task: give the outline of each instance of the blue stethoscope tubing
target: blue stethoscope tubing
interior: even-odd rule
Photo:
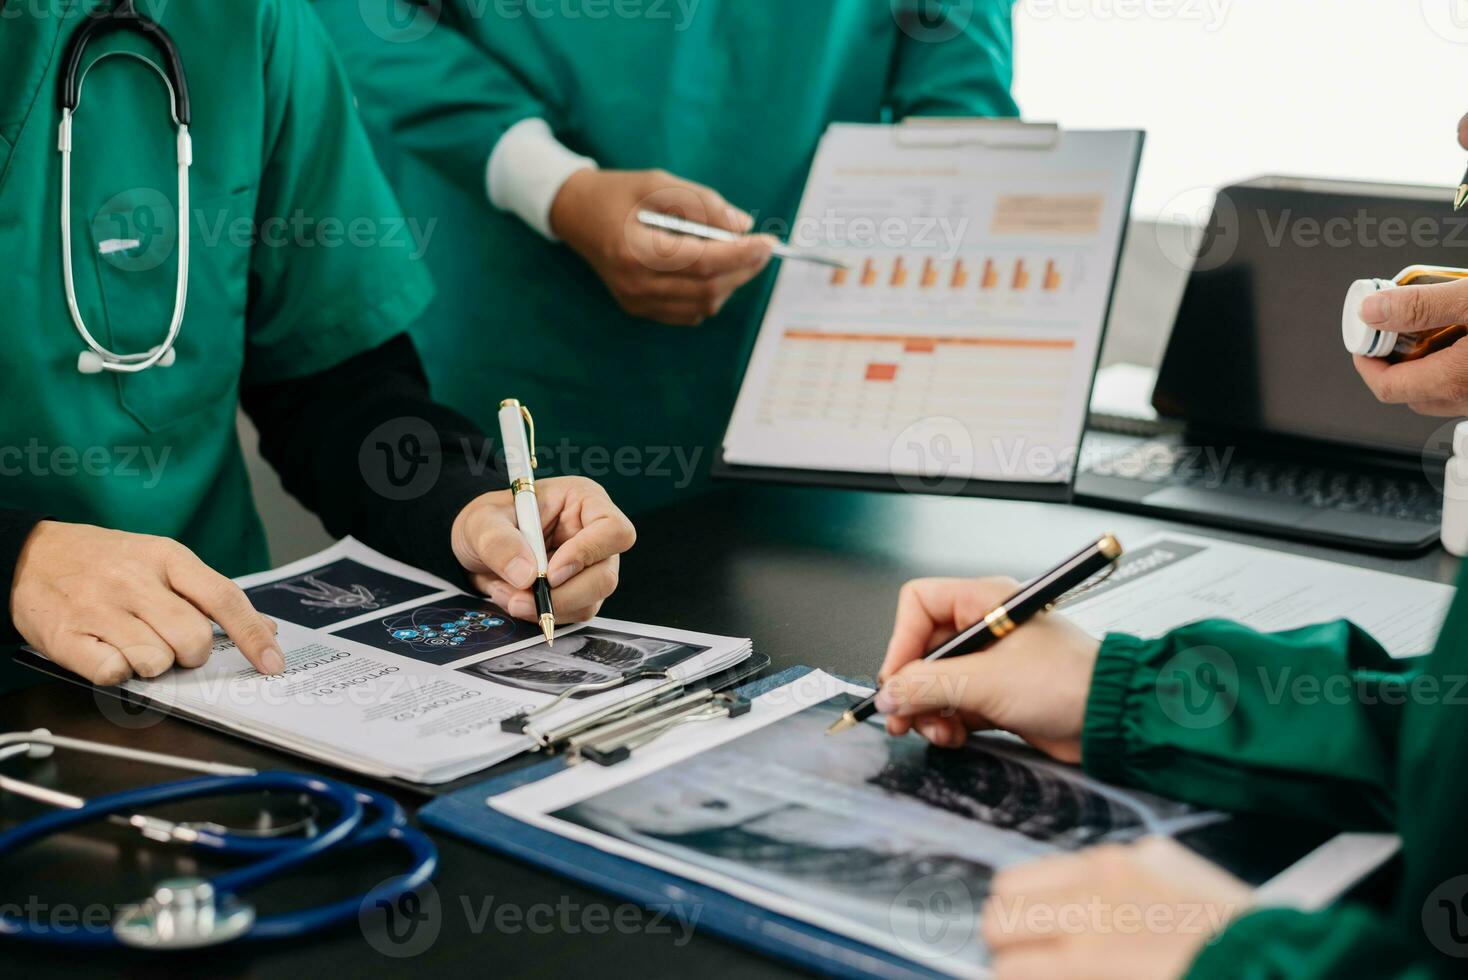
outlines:
[[[430,880],[437,868],[437,849],[424,833],[408,826],[404,809],[389,797],[321,777],[270,771],[247,775],[203,776],[93,798],[80,808],[54,811],[0,833],[0,856],[46,838],[112,816],[207,797],[266,791],[301,794],[331,804],[338,814],[330,825],[309,836],[260,839],[201,831],[193,846],[220,854],[258,855],[261,859],[212,877],[209,881],[219,895],[234,896],[293,871],[326,854],[386,842],[407,852],[409,871],[373,888],[367,893],[309,909],[258,918],[238,941],[294,938],[352,919],[367,900],[392,902],[420,888]],[[110,927],[79,927],[69,922],[63,929],[24,920],[0,910],[0,936],[77,946],[123,947]]]

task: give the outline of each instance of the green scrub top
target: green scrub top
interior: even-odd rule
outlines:
[[[11,3],[0,19],[0,255],[7,256],[0,325],[0,507],[179,539],[224,574],[239,575],[270,564],[234,424],[240,385],[277,382],[319,372],[400,333],[428,304],[432,291],[425,268],[413,262],[399,207],[377,168],[329,41],[305,0],[233,0],[203,3],[137,0],[137,10],[156,16],[178,45],[192,97],[191,257],[187,311],[176,346],[177,364],[132,375],[78,373],[77,359],[84,346],[67,311],[61,266],[57,78],[66,42],[98,0],[79,3]],[[177,264],[175,137],[165,88],[157,74],[132,58],[111,57],[87,74],[73,128],[72,223],[75,286],[84,322],[103,345],[122,353],[145,351],[162,341],[172,314]],[[84,64],[119,48],[156,56],[148,42],[129,31],[94,41]]]
[[[697,328],[670,327],[623,315],[588,264],[488,202],[485,169],[496,142],[511,124],[533,116],[545,119],[561,141],[610,169],[660,168],[712,187],[755,216],[759,228],[779,231],[793,219],[818,140],[832,122],[874,122],[911,115],[1014,115],[1010,93],[1012,33],[1009,0],[636,0],[571,4],[453,0],[417,5],[401,0],[314,0],[343,57],[383,164],[409,213],[435,229],[426,255],[440,289],[437,305],[414,331],[438,396],[489,427],[501,397],[519,397],[535,412],[543,467],[602,479],[625,510],[639,511],[676,496],[692,462],[702,474],[720,442],[771,280],[768,274],[740,291],[721,314]],[[485,376],[507,379],[487,391]]]
[[[1403,872],[1391,910],[1343,902],[1318,912],[1266,907],[1243,915],[1203,950],[1188,975],[1195,980],[1292,977],[1422,978],[1462,975],[1463,958],[1468,957],[1468,838],[1462,830],[1468,795],[1461,765],[1468,751],[1468,577],[1460,574],[1458,593],[1431,655],[1394,660],[1369,635],[1345,621],[1277,634],[1261,634],[1229,622],[1204,621],[1151,641],[1116,634],[1105,640],[1093,676],[1083,739],[1084,765],[1098,778],[1229,811],[1312,821],[1343,831],[1393,832],[1402,836]]]

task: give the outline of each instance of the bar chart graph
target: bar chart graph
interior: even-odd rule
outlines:
[[[979,291],[990,294],[1002,289],[1021,293],[1034,289],[1047,293],[1059,293],[1068,286],[1067,259],[1055,257],[974,258],[963,256],[948,258],[925,257],[917,260],[899,255],[889,259],[861,258],[859,276],[853,279],[850,269],[834,269],[828,274],[829,285],[834,288],[859,285],[864,288],[886,286],[893,289],[916,287],[924,290]],[[969,275],[972,267],[982,269],[977,281]],[[920,276],[913,280],[910,272],[915,267],[920,269]],[[1034,274],[1036,269],[1044,270],[1038,279]]]
[[[1138,141],[1136,133],[1074,135],[1045,154],[903,144],[881,127],[833,127],[821,147],[797,222],[818,230],[804,242],[792,231],[791,240],[847,262],[844,270],[786,261],[779,272],[724,443],[725,460],[732,464],[930,476],[938,464],[978,479],[1055,483],[1067,478],[1068,450],[1079,436],[1117,258]]]

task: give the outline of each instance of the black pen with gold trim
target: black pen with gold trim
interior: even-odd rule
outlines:
[[[1454,211],[1460,211],[1468,202],[1468,172],[1465,172],[1463,179],[1459,186],[1454,199]]]
[[[981,651],[1006,636],[1032,617],[1046,612],[1067,595],[1112,565],[1122,554],[1122,546],[1114,535],[1107,534],[1046,573],[1021,586],[1019,590],[983,617],[980,621],[926,654],[923,660],[934,661]],[[826,730],[831,736],[853,727],[875,714],[875,693],[846,712]]]

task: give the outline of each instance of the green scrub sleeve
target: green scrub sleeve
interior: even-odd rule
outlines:
[[[887,106],[897,120],[909,116],[1016,116],[1019,110],[1011,94],[1014,58],[1011,0],[891,0],[901,33],[888,84]]]
[[[1362,906],[1339,905],[1313,914],[1289,909],[1266,908],[1251,912],[1233,923],[1203,949],[1186,975],[1187,980],[1320,980],[1339,977],[1370,977],[1379,980],[1432,980],[1450,975],[1446,959],[1439,959],[1425,946],[1417,950],[1403,944],[1400,931],[1393,922]]]
[[[1398,738],[1408,694],[1419,680],[1422,657],[1395,661],[1366,633],[1345,620],[1276,634],[1259,633],[1236,623],[1215,620],[1196,623],[1150,641],[1115,633],[1104,640],[1093,675],[1083,733],[1083,760],[1087,771],[1100,779],[1223,810],[1303,817],[1342,829],[1386,830],[1393,827]]]
[[[476,6],[456,0],[430,3],[390,0],[364,4],[357,0],[313,0],[313,5],[336,44],[367,123],[375,135],[390,136],[389,143],[414,155],[461,187],[485,186],[489,158],[500,137],[513,125],[528,118],[544,118],[556,130],[557,118],[525,81],[476,44],[464,23]]]
[[[432,283],[421,255],[426,245],[416,236],[378,165],[351,96],[346,75],[319,20],[304,2],[276,3],[264,68],[266,152],[254,204],[259,243],[250,250],[250,300],[247,311],[246,384],[267,384],[312,375],[381,345],[420,317],[433,297]]]

